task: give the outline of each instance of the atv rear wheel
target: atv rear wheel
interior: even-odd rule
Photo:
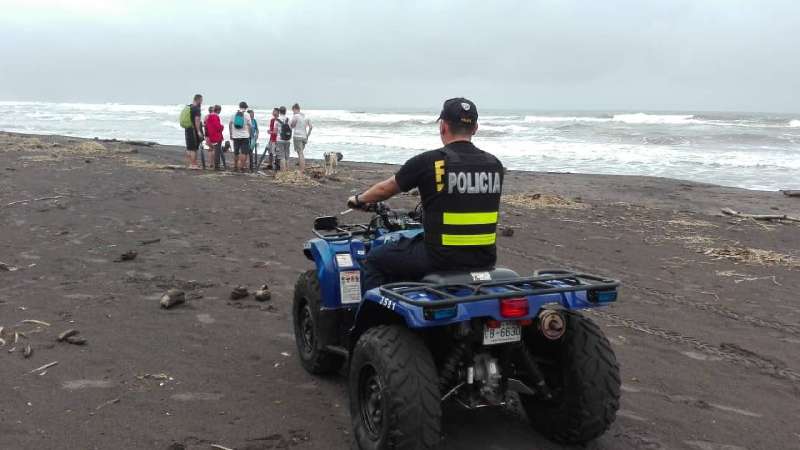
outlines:
[[[352,356],[349,379],[350,410],[356,442],[361,450],[381,450],[385,449],[418,450],[433,448],[439,442],[441,429],[441,403],[438,385],[438,378],[432,355],[420,337],[400,326],[379,326],[366,331],[358,340]]]
[[[603,434],[614,421],[619,407],[620,387],[621,382],[616,357],[608,341],[598,326],[591,320],[575,312],[567,311],[564,315],[566,322],[566,333],[559,341],[548,341],[541,337],[529,340],[527,344],[530,352],[540,360],[549,360],[550,364],[543,362],[539,365],[554,396],[550,401],[536,396],[520,395],[522,405],[533,427],[553,440],[565,444],[585,443]]]
[[[321,302],[321,292],[316,270],[308,270],[300,275],[296,283],[292,308],[295,338],[301,363],[305,370],[312,374],[324,374],[338,371],[344,362],[344,358],[340,355],[327,352],[325,348],[326,343],[321,337],[319,326],[319,314]]]

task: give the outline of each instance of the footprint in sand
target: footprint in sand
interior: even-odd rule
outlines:
[[[216,321],[211,315],[206,313],[201,313],[203,314],[197,314],[197,320],[202,323],[205,324],[212,324],[216,322]]]

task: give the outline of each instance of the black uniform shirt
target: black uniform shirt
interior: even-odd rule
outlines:
[[[447,247],[427,242],[429,253],[435,266],[440,270],[455,270],[488,269],[494,267],[496,260],[496,249],[495,245],[477,247]],[[408,160],[398,171],[395,175],[396,181],[403,193],[418,187],[423,206],[437,193],[436,186],[435,161],[442,159],[443,155],[442,150],[435,150],[422,153]],[[483,155],[487,154],[468,141],[457,141],[446,145],[447,149],[457,152],[462,159],[468,160],[471,154],[478,155]],[[492,157],[497,163],[498,170],[502,172],[502,165],[498,159]]]

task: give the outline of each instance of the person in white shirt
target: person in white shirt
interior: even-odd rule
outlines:
[[[252,151],[250,144],[252,125],[248,111],[248,106],[246,102],[240,102],[238,111],[232,117],[229,123],[229,134],[234,146],[234,171],[246,172],[248,156]]]
[[[290,127],[290,125],[286,116],[286,107],[282,105],[279,109],[279,114],[275,122],[275,126],[277,131],[276,150],[276,161],[279,161],[280,169],[282,171],[288,170],[290,149],[291,131],[288,134],[283,132],[284,124]]]
[[[305,168],[304,153],[303,153],[309,137],[313,128],[310,121],[300,111],[300,107],[298,103],[296,103],[292,106],[293,116],[291,120],[290,125],[293,130],[293,140],[296,153],[297,152],[299,160],[299,169],[302,173]]]

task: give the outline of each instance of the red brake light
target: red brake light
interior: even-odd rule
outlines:
[[[502,317],[509,318],[516,318],[525,316],[529,314],[529,306],[527,298],[507,298],[500,300],[500,313]]]

